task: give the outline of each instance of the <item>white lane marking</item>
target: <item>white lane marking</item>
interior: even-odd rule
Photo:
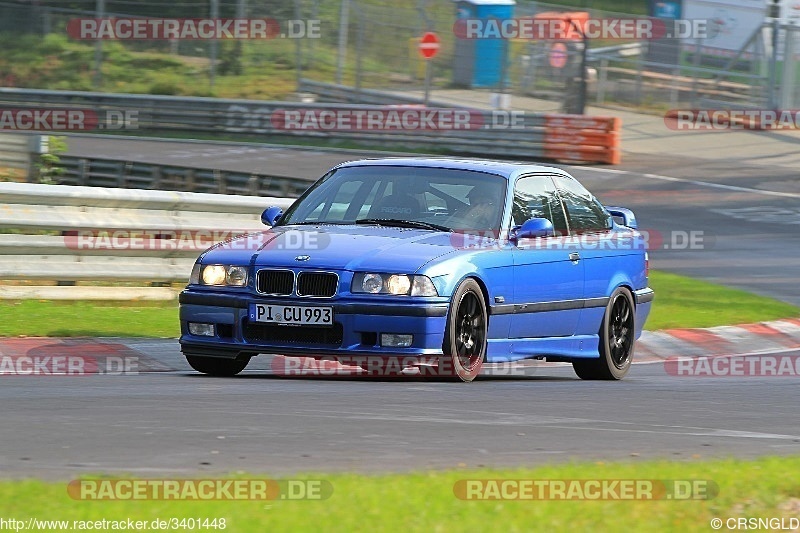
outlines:
[[[751,206],[750,207],[723,209],[710,209],[711,212],[738,219],[747,220],[758,220],[760,223],[765,222],[777,224],[792,225],[796,225],[800,224],[800,210],[767,206]]]
[[[730,185],[721,184],[696,180],[691,180],[672,177],[653,174],[642,174],[643,177],[665,181],[688,183],[695,185],[749,193],[753,193],[771,196],[775,196],[793,198],[800,198],[800,194],[757,189]]]
[[[657,174],[645,173],[640,173],[632,171],[617,169],[612,169],[590,168],[580,166],[568,165],[562,167],[574,171],[603,173],[608,174],[629,175],[643,177],[649,179],[681,183],[705,187],[722,189],[748,193],[791,198],[800,198],[800,194],[758,189],[696,180],[666,176]]]
[[[311,418],[319,418],[369,420],[388,422],[423,422],[439,424],[443,423],[464,425],[491,426],[518,425],[522,423],[534,425],[538,428],[546,428],[616,432],[624,432],[654,434],[664,434],[692,436],[771,439],[800,439],[800,436],[792,435],[687,426],[668,426],[650,425],[653,429],[619,428],[600,427],[531,422],[525,414],[513,415],[507,419],[466,420],[453,417],[442,418],[436,417],[405,416],[401,413],[389,412],[385,415],[373,414],[337,413],[328,415],[320,411],[308,412],[300,412],[296,411],[292,413],[269,413],[274,416],[299,416]],[[602,421],[598,420],[594,423],[602,424],[637,425],[636,423],[630,423],[615,421]],[[665,428],[675,429],[685,431],[670,431]],[[654,429],[662,427],[666,429]],[[504,413],[493,413],[496,415]]]

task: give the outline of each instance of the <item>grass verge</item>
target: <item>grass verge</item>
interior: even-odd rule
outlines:
[[[656,294],[651,313],[646,325],[646,329],[653,330],[670,328],[705,327],[751,323],[800,316],[800,308],[774,299],[676,274],[657,271],[651,272],[650,283]]]
[[[178,337],[179,332],[176,302],[94,302],[84,301],[68,302],[35,300],[0,302],[0,336],[66,336]],[[773,299],[679,275],[661,272],[651,272],[650,284],[657,293],[646,328],[650,330],[674,328],[707,327],[755,322],[800,316],[800,308]]]
[[[800,457],[766,457],[755,460],[671,461],[604,462],[551,465],[533,468],[461,470],[385,475],[342,474],[298,476],[292,479],[325,480],[332,488],[332,495],[326,500],[214,501],[75,501],[68,496],[66,482],[47,482],[32,480],[0,482],[0,513],[5,519],[112,520],[145,520],[179,518],[225,518],[226,531],[396,531],[476,531],[501,529],[505,531],[592,531],[617,527],[638,531],[711,531],[711,520],[744,517],[783,518],[788,526],[788,519],[800,517],[800,479],[785,473],[800,471]],[[582,500],[464,501],[453,495],[456,482],[467,479],[520,480],[708,480],[718,487],[718,493],[711,499],[688,499],[589,501]],[[241,478],[264,479],[268,476],[216,475],[220,479]]]
[[[177,302],[132,302],[58,301],[36,300],[0,301],[0,336],[46,336],[61,337],[84,336],[113,337],[179,337],[178,310]]]

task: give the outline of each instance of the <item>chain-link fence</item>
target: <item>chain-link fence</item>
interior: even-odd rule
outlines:
[[[703,39],[684,40],[668,62],[652,51],[663,44],[651,40],[614,38],[572,39],[509,37],[465,38],[459,32],[460,19],[479,16],[469,10],[483,2],[440,0],[399,0],[391,3],[375,0],[179,0],[170,4],[149,0],[0,1],[0,44],[31,38],[31,50],[18,46],[0,58],[0,85],[23,87],[281,99],[289,97],[304,79],[361,89],[375,89],[418,94],[424,89],[427,65],[431,68],[432,98],[445,91],[467,89],[536,99],[539,110],[581,110],[584,104],[636,106],[661,110],[678,106],[710,104],[745,107],[780,105],[788,108],[800,106],[794,64],[798,56],[797,27],[779,25],[776,51],[773,55],[770,23],[738,52],[725,58],[706,52]],[[284,37],[265,40],[156,39],[121,41],[77,40],[65,34],[70,21],[94,17],[261,18],[276,20]],[[504,15],[516,19],[529,19],[578,10],[597,20],[623,19],[641,16],[642,2],[627,0],[592,2],[581,0],[564,1],[567,6],[520,0]],[[417,48],[424,32],[435,32],[441,44],[437,54],[426,62]],[[635,15],[590,6],[636,11]],[[489,17],[504,18],[499,10]]]

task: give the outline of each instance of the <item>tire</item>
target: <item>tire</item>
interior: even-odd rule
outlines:
[[[464,382],[471,382],[479,375],[486,356],[488,321],[486,306],[479,284],[473,279],[466,279],[457,288],[451,300],[445,333],[445,340],[443,348],[443,358],[439,364],[440,376],[459,379]]]
[[[193,369],[204,374],[220,377],[229,377],[234,376],[242,371],[249,364],[250,356],[243,359],[233,359],[192,355],[184,354],[187,361]]]
[[[606,307],[600,331],[599,351],[601,356],[597,359],[573,360],[573,367],[579,378],[586,380],[620,380],[628,373],[634,355],[635,307],[632,294],[627,288],[619,287],[612,294]]]

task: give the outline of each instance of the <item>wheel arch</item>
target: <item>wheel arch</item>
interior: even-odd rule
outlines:
[[[606,291],[606,295],[610,298],[615,291],[620,288],[626,288],[633,296],[636,284],[631,276],[626,272],[622,270],[618,270],[610,279]],[[635,304],[635,297],[634,302]]]
[[[455,295],[459,286],[467,280],[473,280],[478,284],[483,299],[486,312],[486,323],[487,333],[488,335],[489,322],[491,318],[488,289],[483,279],[475,273],[474,272],[463,275],[455,284],[453,292],[450,296],[451,300],[451,305],[448,309],[446,317],[446,327],[442,345],[443,353],[446,353],[449,348],[449,331],[450,315],[452,308],[452,299]]]
[[[636,307],[636,303],[635,290],[632,285],[634,285],[631,283],[623,283],[621,284],[616,286],[614,290],[618,289],[619,288],[624,288],[628,290],[633,298],[634,305],[634,309]],[[614,291],[611,292],[612,295]]]

